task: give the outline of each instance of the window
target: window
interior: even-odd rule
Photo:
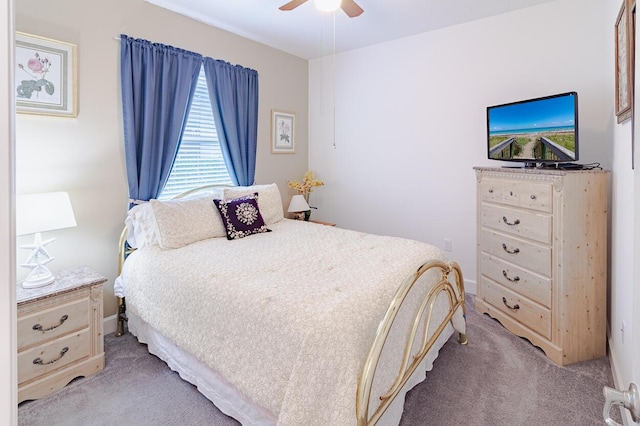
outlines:
[[[205,76],[204,68],[201,68],[196,89],[180,146],[166,185],[158,199],[169,199],[180,193],[198,186],[213,184],[234,185],[228,173],[219,143],[209,97]]]

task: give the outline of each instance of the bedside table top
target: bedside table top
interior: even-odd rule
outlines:
[[[16,298],[19,305],[26,302],[42,299],[81,288],[87,286],[104,283],[108,280],[87,266],[79,266],[81,267],[70,268],[54,273],[55,279],[53,283],[38,288],[26,289],[22,287],[21,282],[17,284],[16,293]]]
[[[336,226],[336,224],[331,222],[322,221],[313,219],[310,219],[308,222],[319,224],[327,226]]]

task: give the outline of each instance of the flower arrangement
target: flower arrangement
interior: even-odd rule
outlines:
[[[295,190],[304,197],[307,202],[309,201],[309,195],[313,190],[314,187],[323,186],[324,182],[315,178],[313,171],[308,171],[304,174],[302,182],[294,181],[288,181],[288,186]]]

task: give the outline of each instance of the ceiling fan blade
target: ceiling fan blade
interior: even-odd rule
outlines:
[[[351,18],[353,18],[358,16],[363,13],[364,10],[353,0],[342,0],[341,9]]]
[[[278,8],[281,10],[285,11],[289,11],[299,6],[307,1],[308,0],[293,0],[289,2]]]

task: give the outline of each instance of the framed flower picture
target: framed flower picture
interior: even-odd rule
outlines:
[[[615,94],[616,98],[615,105],[615,111],[617,118],[617,122],[621,123],[631,118],[633,97],[632,94],[632,67],[633,49],[629,16],[628,0],[623,0],[615,25]]]
[[[72,117],[77,117],[76,87],[77,83],[76,45],[28,34],[17,32],[15,39],[15,89],[16,109],[17,113],[39,114]]]
[[[272,110],[271,129],[271,153],[275,154],[288,153],[290,154],[295,153],[295,114],[293,113]]]

